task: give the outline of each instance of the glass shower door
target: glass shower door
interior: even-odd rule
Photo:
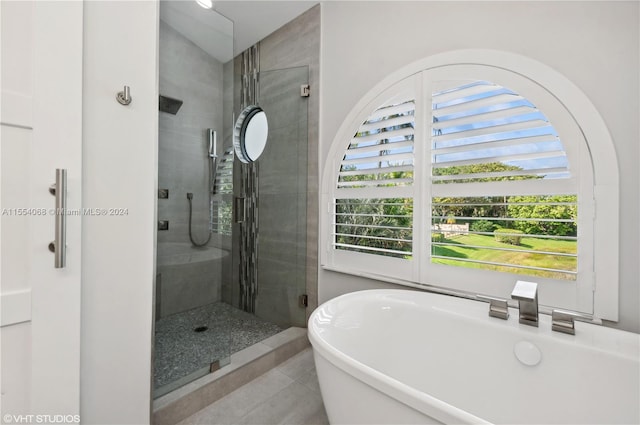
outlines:
[[[283,328],[294,326],[305,326],[305,308],[299,302],[299,297],[306,292],[306,245],[307,207],[308,97],[301,96],[301,86],[308,84],[309,78],[308,66],[260,72],[260,105],[268,116],[269,134],[267,145],[258,165],[259,207],[258,215],[259,231],[258,256],[258,285],[255,314],[260,318],[276,324]]]

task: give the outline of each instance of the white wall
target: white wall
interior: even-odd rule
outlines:
[[[568,78],[589,97],[607,124],[616,148],[621,176],[620,235],[620,320],[616,327],[640,333],[640,306],[638,253],[640,249],[639,202],[638,144],[640,107],[639,102],[639,2],[356,2],[335,2],[322,3],[321,75],[322,97],[321,103],[320,176],[321,183],[330,146],[344,118],[364,95],[387,75],[415,61],[434,54],[459,49],[496,49],[524,55],[548,65]],[[346,292],[390,285],[323,270],[319,270],[319,297],[321,302]]]
[[[83,206],[94,208],[128,208],[128,215],[108,217],[83,217],[81,371],[81,417],[83,423],[118,424],[142,424],[150,422],[152,314],[155,244],[155,203],[157,187],[157,61],[158,3],[153,1],[130,2],[85,2],[84,25]],[[116,102],[115,95],[126,85],[130,85],[133,101],[128,107]]]

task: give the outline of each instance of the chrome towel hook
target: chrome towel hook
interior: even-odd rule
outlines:
[[[128,86],[124,86],[124,90],[120,92],[118,92],[116,98],[119,103],[123,105],[128,105],[131,103],[132,99],[130,93],[130,87]]]

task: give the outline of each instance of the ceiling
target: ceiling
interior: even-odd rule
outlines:
[[[309,0],[272,1],[267,0],[261,1],[229,0],[215,1],[213,10],[208,10],[201,7],[193,0],[161,1],[160,16],[162,20],[214,57],[224,63],[320,2]],[[231,40],[236,41],[231,50]]]

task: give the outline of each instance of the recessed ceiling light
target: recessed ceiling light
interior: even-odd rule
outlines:
[[[202,7],[206,9],[212,9],[213,5],[213,1],[211,0],[196,0],[197,3]]]

